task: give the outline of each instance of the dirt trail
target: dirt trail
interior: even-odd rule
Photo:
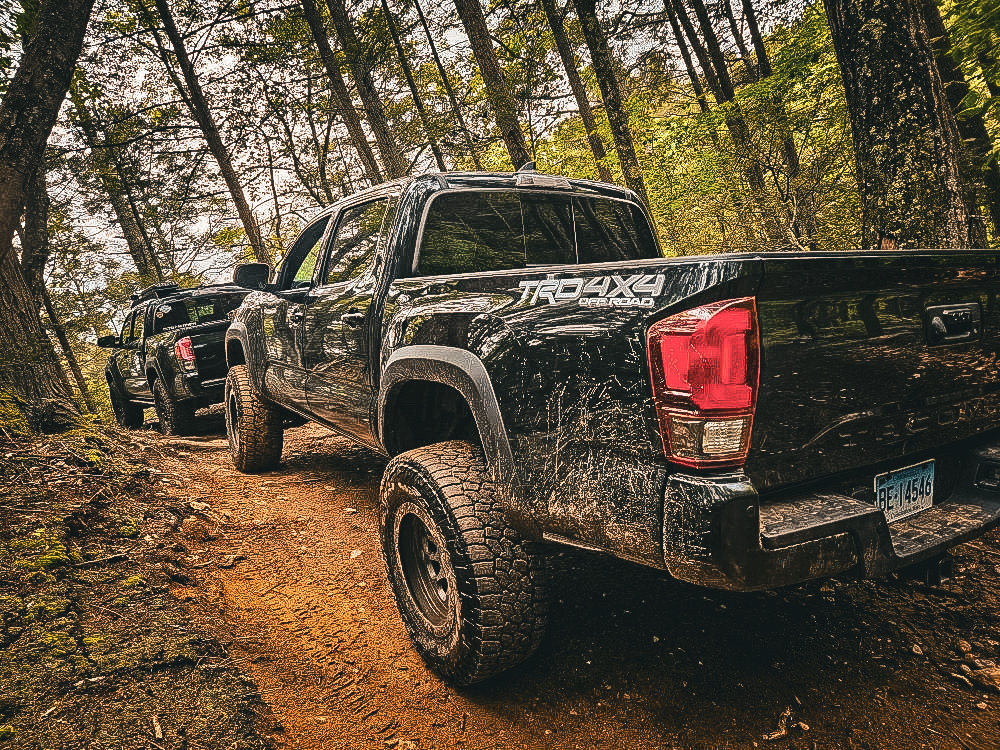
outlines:
[[[283,469],[261,475],[245,476],[232,469],[224,439],[216,435],[163,442],[163,471],[173,493],[194,503],[193,516],[182,525],[189,566],[203,578],[202,585],[176,588],[209,623],[259,689],[281,728],[274,736],[278,746],[302,748],[755,748],[1000,748],[1000,695],[968,682],[969,670],[988,665],[1000,647],[997,588],[1000,548],[994,535],[958,550],[954,580],[935,587],[911,582],[827,582],[763,594],[737,595],[696,589],[634,566],[585,553],[552,553],[552,606],[547,641],[528,663],[486,684],[455,692],[427,670],[412,648],[392,601],[379,551],[375,499],[384,459],[315,426],[287,431]]]

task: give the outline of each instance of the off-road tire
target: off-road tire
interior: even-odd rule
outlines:
[[[454,685],[469,685],[509,669],[532,654],[543,637],[547,613],[541,566],[533,547],[508,524],[479,448],[467,442],[451,441],[412,450],[395,457],[386,468],[380,489],[380,532],[387,573],[404,624],[422,658],[436,672]]]
[[[141,427],[144,422],[144,408],[131,402],[117,394],[116,390],[109,383],[109,398],[113,413],[118,424],[123,427],[131,429],[136,429]]]
[[[283,445],[284,410],[261,400],[252,385],[245,365],[235,365],[229,371],[225,386],[225,405],[226,427],[230,451],[235,468],[244,473],[252,473],[274,468],[280,461]]]
[[[159,422],[160,430],[163,435],[188,435],[194,431],[195,423],[195,409],[193,403],[178,401],[169,394],[166,387],[160,379],[155,379],[153,386],[153,396],[154,406]]]

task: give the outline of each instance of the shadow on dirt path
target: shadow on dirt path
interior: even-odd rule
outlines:
[[[456,692],[427,670],[412,648],[392,601],[379,551],[376,500],[384,459],[312,425],[287,431],[283,469],[260,475],[241,475],[231,468],[224,438],[207,433],[196,438],[162,440],[164,481],[202,512],[181,524],[190,563],[204,574],[203,586],[178,587],[256,684],[279,724],[278,746],[305,748],[972,748],[1000,747],[998,690],[970,682],[987,673],[1000,648],[997,587],[1000,550],[995,533],[955,551],[955,578],[937,587],[908,581],[829,581],[761,594],[727,594],[683,585],[636,566],[588,553],[552,551],[551,622],[542,649],[524,665],[486,684]]]

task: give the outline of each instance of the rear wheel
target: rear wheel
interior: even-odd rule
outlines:
[[[380,496],[380,529],[387,572],[402,619],[422,658],[443,677],[458,685],[467,685],[498,674],[527,658],[540,644],[546,621],[546,606],[538,557],[527,542],[508,524],[478,447],[457,440],[416,449],[392,459],[383,477]]]
[[[144,421],[144,408],[134,404],[128,400],[118,395],[114,387],[109,384],[109,397],[113,413],[118,424],[123,427],[134,429],[141,427]]]
[[[189,402],[181,402],[175,399],[170,395],[160,379],[156,379],[153,385],[153,399],[162,434],[167,435],[185,435],[190,434],[194,431],[195,413],[194,405]]]
[[[254,390],[245,365],[236,365],[229,370],[225,387],[225,411],[228,442],[234,466],[240,471],[250,473],[274,468],[280,461],[283,444],[284,410],[260,400]]]

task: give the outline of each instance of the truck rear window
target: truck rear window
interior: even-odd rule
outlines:
[[[231,313],[239,307],[246,295],[237,293],[218,296],[197,296],[162,304],[155,306],[153,314],[153,334],[178,326],[197,325],[228,320]]]
[[[515,269],[541,265],[588,263],[656,258],[659,254],[646,219],[638,207],[630,203],[610,199],[553,194],[504,191],[461,191],[441,194],[434,198],[429,208],[419,248],[418,266],[420,275],[433,275]]]

